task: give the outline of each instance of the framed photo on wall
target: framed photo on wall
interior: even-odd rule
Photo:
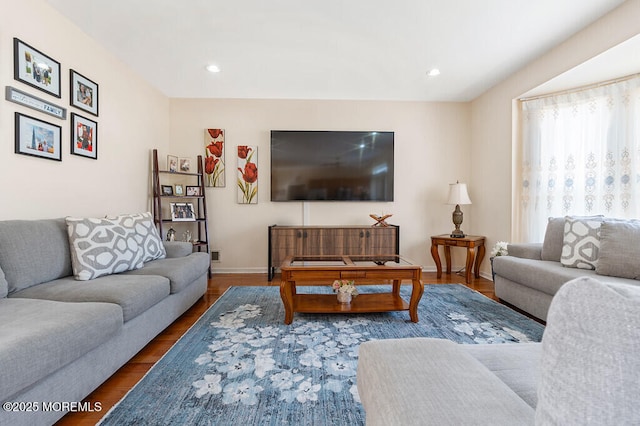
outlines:
[[[70,104],[75,107],[83,110],[93,115],[98,116],[98,105],[99,101],[98,84],[85,77],[72,69],[70,71]]]
[[[98,134],[97,127],[98,123],[94,121],[74,113],[71,113],[71,154],[97,159],[97,141]]]
[[[14,37],[14,79],[36,88],[58,98],[61,97],[60,63],[41,52],[18,39]]]
[[[61,161],[61,127],[17,112],[15,112],[15,153],[43,158],[52,160]]]

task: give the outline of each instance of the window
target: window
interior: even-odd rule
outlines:
[[[627,218],[640,218],[640,76],[581,90],[520,101],[520,118],[521,140],[518,148],[517,173],[515,177],[517,204],[515,216],[518,241],[539,242],[543,240],[548,218],[557,216],[602,214],[608,217]]]

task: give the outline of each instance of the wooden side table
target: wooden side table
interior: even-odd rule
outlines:
[[[441,278],[442,274],[442,266],[438,250],[438,246],[442,245],[444,248],[447,270],[447,274],[451,274],[451,258],[450,247],[467,247],[466,268],[466,283],[470,284],[472,279],[471,274],[473,268],[476,279],[480,277],[480,265],[485,255],[485,236],[474,236],[468,235],[463,238],[454,238],[447,234],[445,234],[431,237],[431,254],[436,264],[437,272],[437,278]],[[475,268],[474,265],[474,258],[475,260]]]

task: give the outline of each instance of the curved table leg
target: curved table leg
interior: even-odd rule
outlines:
[[[474,264],[475,254],[475,248],[473,247],[468,247],[467,252],[466,264],[466,268],[465,275],[466,283],[469,284],[471,283],[471,277]]]
[[[432,243],[431,248],[431,253],[433,258],[436,265],[437,273],[437,278],[441,278],[442,274],[442,266],[438,250],[438,245],[434,243]]]
[[[280,288],[280,293],[281,297],[285,310],[285,324],[291,324],[293,320],[293,296],[295,289],[292,282],[288,281],[281,281]]]
[[[419,322],[418,315],[418,305],[424,292],[424,285],[421,280],[412,280],[412,285],[413,285],[411,297],[409,310],[411,321],[415,323]]]
[[[475,267],[475,277],[478,278],[480,277],[480,267],[485,255],[485,248],[484,244],[483,244],[478,247],[478,251],[476,256]]]

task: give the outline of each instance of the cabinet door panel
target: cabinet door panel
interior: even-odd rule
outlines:
[[[272,229],[272,245],[271,249],[272,253],[272,266],[279,267],[287,256],[299,254],[300,246],[301,248],[301,231],[296,229]]]

